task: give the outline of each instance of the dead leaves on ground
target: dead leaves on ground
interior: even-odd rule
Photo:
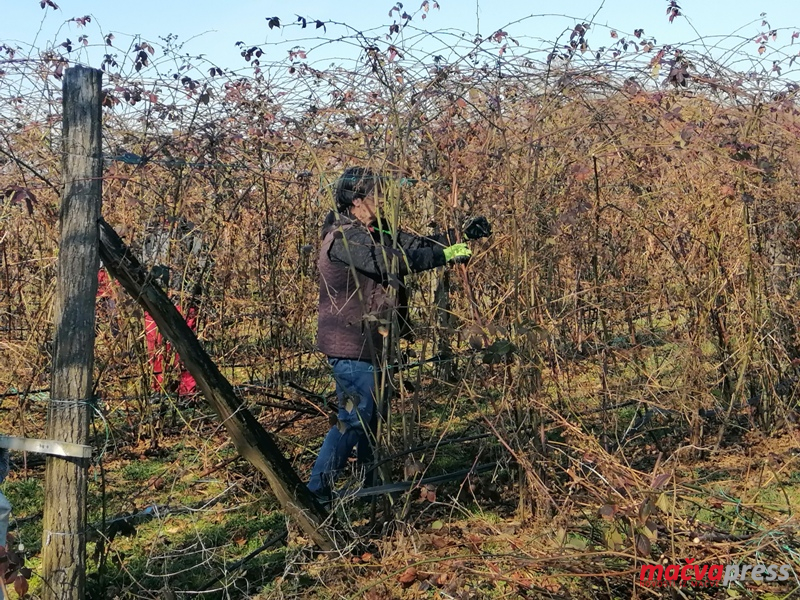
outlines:
[[[462,590],[460,595],[456,593],[465,583],[464,579],[460,577],[454,572],[425,572],[411,566],[398,576],[397,580],[404,588],[408,588],[417,582],[417,588],[421,591],[426,591],[432,588],[440,588],[446,593],[450,595],[456,594],[456,597],[464,597],[465,592],[470,598],[468,591]]]

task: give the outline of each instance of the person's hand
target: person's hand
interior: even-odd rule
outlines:
[[[462,264],[467,262],[472,254],[471,249],[464,243],[458,243],[445,248],[444,249],[444,255],[447,262],[453,262]]]
[[[469,218],[464,224],[464,235],[467,240],[473,240],[490,236],[492,233],[492,229],[488,220],[483,216]]]

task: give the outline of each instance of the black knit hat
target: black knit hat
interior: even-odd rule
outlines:
[[[342,211],[349,209],[353,204],[356,199],[362,199],[370,195],[374,190],[376,186],[380,185],[382,178],[369,169],[362,167],[349,167],[344,172],[337,180],[334,187],[334,199],[336,204],[337,210]]]

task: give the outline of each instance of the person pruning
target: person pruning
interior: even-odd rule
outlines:
[[[393,236],[379,216],[378,198],[383,197],[385,179],[364,167],[349,167],[339,178],[334,187],[335,210],[328,214],[322,226],[322,242],[318,262],[320,286],[318,324],[318,349],[326,355],[333,371],[339,405],[337,420],[326,436],[312,470],[308,487],[322,501],[330,501],[335,476],[346,464],[353,448],[357,447],[359,463],[370,461],[372,440],[377,422],[376,393],[380,361],[387,325],[392,319],[392,312],[397,311],[401,329],[407,325],[404,277],[410,273],[422,272],[454,262],[468,260],[472,253],[466,242],[455,242],[452,235],[417,236],[398,230]],[[464,231],[467,240],[491,236],[491,226],[484,216],[470,220]],[[397,299],[393,301],[388,292],[389,285],[397,289]]]

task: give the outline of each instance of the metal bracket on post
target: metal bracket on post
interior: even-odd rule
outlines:
[[[64,442],[52,440],[6,436],[0,435],[0,447],[11,450],[31,452],[56,456],[72,458],[90,458],[92,453],[92,447],[68,442]]]

